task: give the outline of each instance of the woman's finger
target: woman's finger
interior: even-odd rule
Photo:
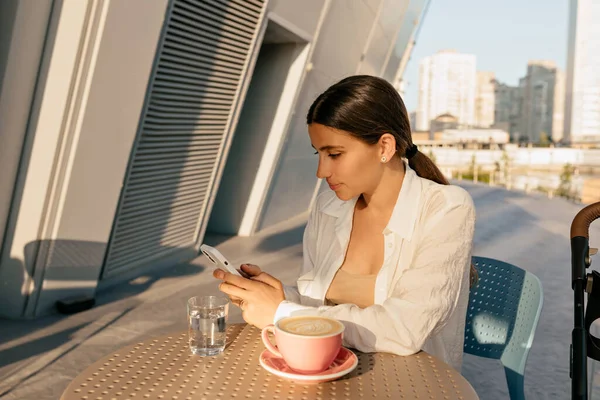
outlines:
[[[237,302],[241,300],[240,298],[232,295],[227,295],[231,302],[233,303]]]
[[[242,300],[246,299],[247,297],[248,292],[245,290],[235,285],[227,283],[228,282],[222,282],[219,286],[219,290],[224,293],[231,296],[234,296]]]
[[[242,264],[241,267],[242,271],[251,276],[257,276],[262,272],[261,268],[256,265],[250,264]]]
[[[266,284],[275,288],[279,288],[283,286],[282,285],[280,281],[269,274],[263,272],[259,275],[252,278],[252,280],[261,282]]]
[[[251,277],[251,275],[250,275],[245,272],[240,268],[237,269],[237,270],[240,274],[243,277],[247,279],[250,279]]]
[[[253,286],[254,283],[249,279],[229,273],[220,269],[216,269],[213,274],[214,278],[220,279],[228,283],[239,287],[243,289],[247,289]]]

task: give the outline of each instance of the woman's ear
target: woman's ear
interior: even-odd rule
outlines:
[[[379,138],[380,155],[382,162],[386,162],[392,159],[396,152],[396,139],[391,133],[385,133]],[[385,159],[387,161],[382,161]]]

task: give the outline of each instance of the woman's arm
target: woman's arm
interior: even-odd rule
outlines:
[[[419,351],[432,333],[444,326],[456,306],[463,285],[468,285],[468,279],[475,219],[474,206],[469,196],[465,194],[465,201],[461,204],[446,205],[427,220],[412,265],[404,272],[395,285],[390,297],[382,305],[374,305],[363,309],[351,304],[333,306],[310,307],[287,300],[282,302],[277,309],[275,319],[295,315],[320,315],[335,318],[343,322],[346,327],[344,338],[348,345],[364,352],[384,351],[402,355],[412,354]]]

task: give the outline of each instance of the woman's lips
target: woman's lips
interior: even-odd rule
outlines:
[[[330,189],[334,191],[335,191],[342,185],[340,184],[329,184]]]

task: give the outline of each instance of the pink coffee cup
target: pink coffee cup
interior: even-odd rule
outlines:
[[[289,367],[295,371],[304,374],[312,374],[324,371],[331,365],[341,348],[344,329],[344,324],[334,319],[323,317],[299,316],[282,318],[276,324],[266,326],[262,331],[262,339],[267,349],[276,356],[283,358]],[[269,331],[274,334],[277,347],[273,346],[268,335]]]

